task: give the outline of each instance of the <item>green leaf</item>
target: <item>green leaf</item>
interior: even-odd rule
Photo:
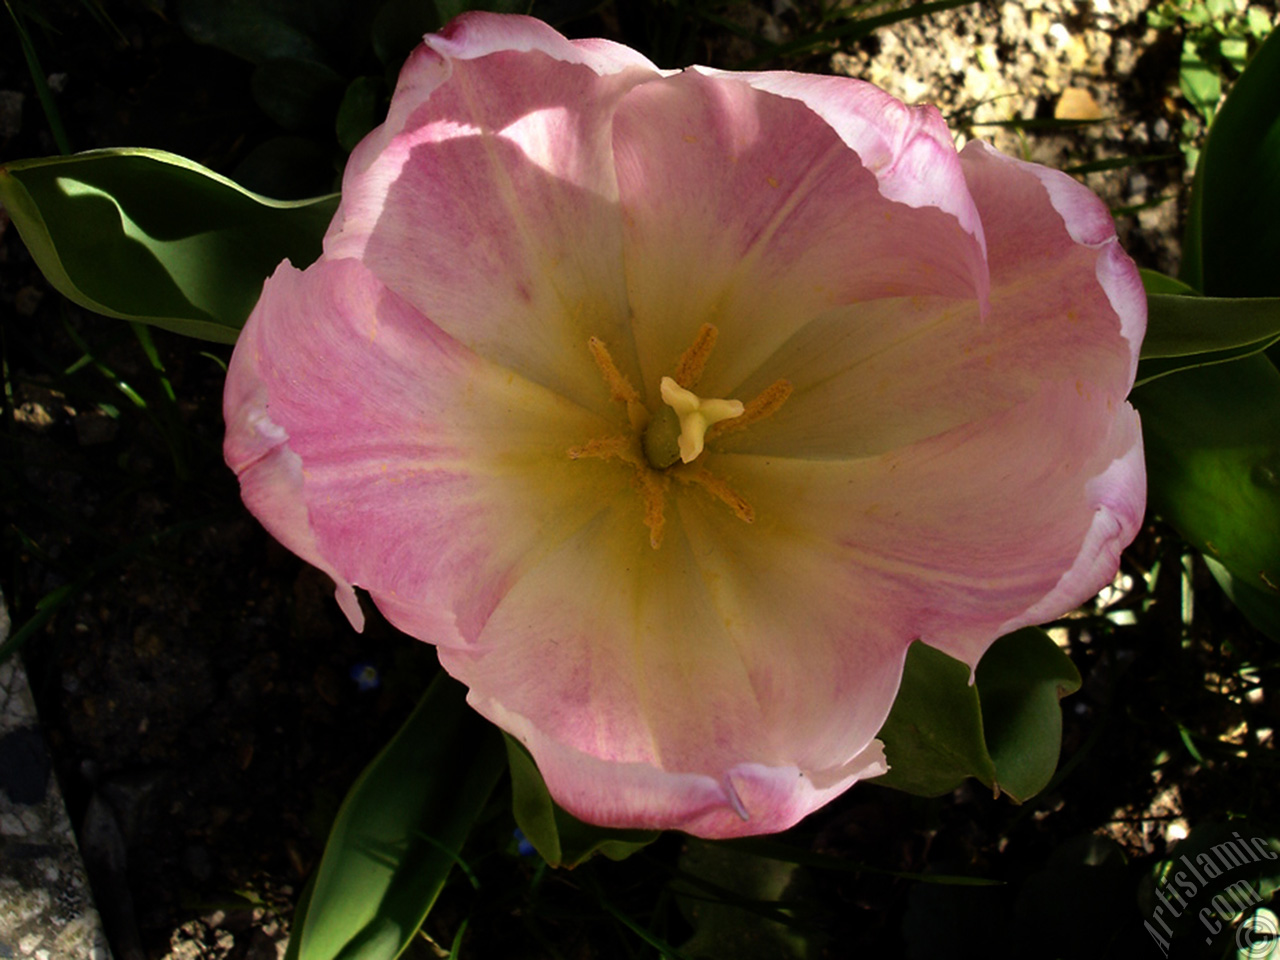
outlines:
[[[1143,384],[1180,370],[1234,360],[1263,351],[1280,339],[1280,298],[1219,298],[1168,294],[1148,293],[1149,315],[1147,332],[1142,347],[1138,383]],[[1177,282],[1163,277],[1170,284]]]
[[[553,801],[533,759],[525,747],[507,734],[506,746],[511,774],[513,793],[512,809],[517,825],[541,856],[552,866],[574,867],[598,853],[614,860],[622,860],[656,840],[660,835],[659,831],[609,829],[588,824],[571,815]]]
[[[337,40],[350,6],[342,0],[179,0],[176,17],[184,32],[194,41],[213,46],[254,63],[260,63],[273,58],[288,57],[321,61],[328,59],[325,48]]]
[[[381,120],[385,114],[384,93],[383,83],[378,77],[357,77],[347,87],[336,116],[335,129],[338,141],[343,150],[349,153]]]
[[[1260,8],[1251,6],[1246,12],[1246,27],[1248,31],[1255,39],[1262,40],[1272,31],[1273,25],[1270,16]]]
[[[1280,641],[1280,597],[1237,580],[1228,569],[1212,557],[1206,555],[1204,559],[1210,572],[1226,594],[1253,626],[1274,640]]]
[[[295,915],[293,928],[300,939],[297,960],[394,960],[411,940],[432,907],[474,823],[505,768],[505,757],[499,732],[467,707],[464,687],[441,672],[395,737],[364,771],[346,797],[334,824],[303,917]]]
[[[1146,268],[1140,268],[1140,273],[1145,292],[1149,295],[1156,294],[1166,294],[1192,296],[1199,296],[1198,291],[1180,280],[1173,278],[1154,270]]]
[[[682,954],[690,958],[709,960],[731,957],[735,960],[802,960],[816,954],[812,924],[808,931],[791,921],[791,912],[778,901],[803,902],[804,872],[794,863],[753,855],[744,848],[726,844],[706,842],[691,838],[680,856],[677,875],[668,886],[695,934],[679,947]]]
[[[284,57],[263,61],[254,72],[250,83],[254,100],[268,117],[287,130],[296,132],[321,127],[329,123],[337,108],[344,89],[344,79],[325,64],[313,60]]]
[[[1131,399],[1142,415],[1151,505],[1198,549],[1217,560],[1236,581],[1271,598],[1280,597],[1280,449],[1280,373],[1266,356],[1256,355],[1235,362],[1187,370],[1135,389]]]
[[[918,795],[937,796],[952,791],[968,775],[1021,803],[1037,793],[1052,779],[1060,751],[1062,722],[1059,698],[1080,688],[1080,677],[1071,661],[1042,630],[1028,627],[998,639],[979,662],[974,686],[969,683],[970,670],[963,663],[920,642],[909,649],[904,678],[890,715],[878,736],[884,744],[891,771],[874,782]]]
[[[1248,50],[1248,44],[1246,39],[1242,37],[1223,37],[1219,44],[1219,51],[1222,57],[1238,70],[1243,71],[1246,65]]]
[[[1185,97],[1195,110],[1207,118],[1211,118],[1222,94],[1221,77],[1215,65],[1205,63],[1194,54],[1183,53],[1180,69],[1180,87]]]
[[[71,148],[52,92],[49,86],[47,74],[40,63],[36,49],[25,27],[24,17],[30,17],[48,30],[50,26],[39,16],[37,11],[16,11],[13,4],[6,2],[6,7],[16,30],[31,80],[46,117],[52,136],[57,147],[62,154],[71,154]]]
[[[1275,269],[1280,252],[1280,96],[1280,30],[1273,33],[1253,57],[1243,75],[1235,83],[1210,130],[1194,181],[1192,208],[1188,216],[1182,279],[1205,293],[1216,296],[1255,297],[1280,296],[1280,270]]]
[[[982,714],[977,688],[969,684],[970,670],[965,664],[919,641],[909,648],[902,682],[891,712],[877,737],[884,743],[890,771],[873,782],[921,796],[938,796],[951,792],[969,775],[989,784],[996,780],[996,770],[985,743]]]
[[[270,201],[185,158],[152,149],[114,149],[86,152],[69,157],[18,161],[0,167],[0,199],[41,270],[58,291],[83,307],[105,315],[149,323],[187,335],[227,343],[233,342],[260,294],[263,282],[284,258],[303,268],[319,256],[323,234],[337,206],[336,195],[295,202]]]
[[[1022,802],[1037,794],[1049,783],[1057,766],[1061,747],[1062,720],[1060,698],[1078,690],[1082,681],[1074,665],[1043,630],[1028,627],[998,639],[979,662],[976,673],[983,713],[987,746],[996,769],[996,780],[991,786]]]

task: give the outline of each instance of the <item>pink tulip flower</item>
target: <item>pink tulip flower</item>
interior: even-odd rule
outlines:
[[[238,343],[227,379],[225,452],[249,508],[283,544],[334,578],[341,607],[359,630],[358,585],[399,629],[437,646],[444,669],[468,686],[471,705],[530,749],[556,801],[579,818],[603,826],[679,829],[710,838],[778,832],[887,765],[877,733],[897,693],[907,648],[917,638],[973,666],[997,636],[1062,615],[1109,582],[1141,522],[1146,492],[1139,417],[1127,402],[1147,313],[1137,269],[1118,246],[1106,206],[1071,178],[972,142],[958,152],[936,108],[908,106],[856,79],[773,72],[661,71],[633,50],[605,41],[570,41],[532,18],[469,13],[425,41],[405,63],[387,120],[353,151],[321,259],[302,272],[284,262],[270,279]]]

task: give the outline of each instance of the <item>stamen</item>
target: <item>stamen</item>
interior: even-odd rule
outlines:
[[[659,549],[662,542],[665,523],[664,507],[666,490],[670,480],[663,474],[641,467],[637,467],[637,475],[645,511],[644,522],[650,532],[650,544],[653,549]]]
[[[568,450],[569,459],[610,459],[615,458],[630,462],[628,455],[631,451],[634,441],[632,437],[618,435],[592,439],[581,445],[573,447]]]
[[[691,347],[679,358],[675,378],[663,377],[660,386],[664,415],[653,421],[634,386],[618,368],[602,339],[592,336],[588,342],[589,350],[607,385],[612,400],[626,405],[633,434],[597,437],[566,451],[570,459],[618,460],[633,468],[644,511],[643,522],[649,531],[651,548],[660,549],[665,529],[665,501],[672,474],[683,483],[698,487],[731,509],[742,522],[753,523],[756,517],[751,505],[724,480],[700,466],[689,465],[702,452],[704,441],[771,416],[793,392],[788,380],[776,381],[745,406],[737,400],[702,399],[690,391],[702,376],[719,332],[712,324],[702,324]],[[731,802],[741,817],[746,813],[729,783]],[[662,443],[650,435],[658,427],[663,427]],[[649,448],[662,447],[662,455],[656,458]]]
[[[593,336],[588,340],[588,347],[610,390],[611,399],[626,404],[631,427],[637,431],[643,431],[648,424],[650,415],[648,410],[643,404],[637,391],[627,378],[617,367],[604,343],[600,338]]]
[[[754,510],[741,495],[731,488],[727,482],[711,473],[703,467],[684,467],[677,468],[671,472],[683,482],[700,487],[714,498],[728,506],[738,518],[747,523],[753,523],[755,519]]]
[[[644,508],[644,522],[650,532],[650,544],[654,550],[661,546],[665,524],[665,495],[670,482],[668,477],[651,469],[640,451],[636,436],[617,436],[591,439],[584,444],[570,448],[568,452],[569,459],[617,459],[633,467]]]
[[[588,347],[611,392],[611,399],[625,403],[640,402],[640,396],[623,373],[617,367],[602,339],[592,336],[588,342]]]
[[[738,417],[721,421],[715,424],[708,430],[705,440],[715,439],[748,426],[772,415],[782,406],[793,392],[792,384],[788,380],[780,379],[772,384],[745,405],[743,413]]]
[[[718,330],[713,324],[705,323],[700,327],[693,343],[681,356],[677,364],[674,379],[678,385],[688,390],[693,388],[700,380],[718,336]]]

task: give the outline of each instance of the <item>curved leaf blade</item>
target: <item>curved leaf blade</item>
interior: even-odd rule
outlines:
[[[1227,568],[1210,556],[1204,556],[1206,566],[1221,588],[1252,625],[1274,640],[1280,641],[1280,598],[1236,579]]]
[[[345,798],[333,827],[303,915],[294,918],[298,941],[297,960],[394,960],[414,936],[437,897],[474,822],[500,778],[506,763],[500,734],[466,705],[464,687],[443,673],[438,676],[402,728],[362,774]]]
[[[1139,268],[1144,290],[1148,295],[1157,294],[1164,294],[1194,296],[1199,296],[1198,291],[1182,281],[1148,268]]]
[[[161,151],[131,148],[93,151],[65,157],[19,161],[0,167],[0,199],[40,268],[56,289],[81,306],[105,315],[153,324],[182,334],[225,343],[233,342],[260,294],[263,281],[284,258],[303,268],[319,256],[323,234],[336,209],[337,195],[296,202],[274,201],[254,194],[187,159]]]

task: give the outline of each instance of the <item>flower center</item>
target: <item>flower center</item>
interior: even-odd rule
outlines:
[[[788,381],[778,380],[747,404],[734,400],[700,398],[693,390],[701,376],[717,337],[716,327],[704,323],[690,348],[680,357],[673,376],[663,377],[659,385],[663,404],[652,415],[627,377],[618,369],[602,340],[593,336],[587,345],[610,391],[611,398],[626,406],[632,433],[593,439],[568,451],[570,459],[618,460],[634,469],[653,549],[660,547],[665,523],[665,501],[671,478],[699,488],[728,507],[744,522],[754,522],[754,509],[724,479],[693,463],[703,451],[706,443],[724,433],[745,427],[776,412],[793,391]]]

